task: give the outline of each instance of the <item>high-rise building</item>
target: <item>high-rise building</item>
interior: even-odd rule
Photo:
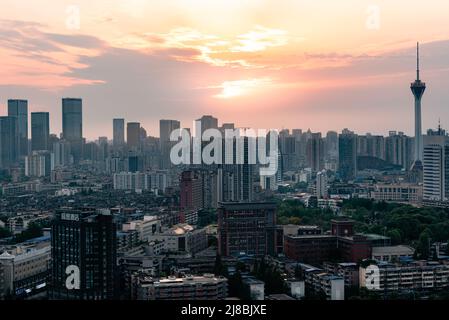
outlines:
[[[198,172],[193,171],[185,171],[181,174],[180,189],[180,206],[182,210],[197,210],[203,208],[203,187],[202,180]]]
[[[113,119],[113,143],[114,147],[123,146],[125,143],[125,120],[120,118],[121,119],[117,118],[118,119]]]
[[[136,122],[128,122],[127,125],[127,145],[130,150],[132,150],[136,151],[140,149],[140,123]]]
[[[83,138],[82,117],[82,99],[72,98],[64,98],[62,101],[62,118],[63,134],[63,138],[69,141],[81,140]]]
[[[396,133],[396,131],[390,131],[389,136],[385,140],[385,160],[393,164],[402,166],[405,170],[409,170],[411,168],[413,161],[413,139],[407,136],[402,132]]]
[[[162,119],[164,120],[160,120],[160,141],[161,163],[161,168],[171,168],[170,153],[171,148],[176,142],[170,142],[170,136],[173,131],[180,128],[180,122],[176,120],[166,120]]]
[[[338,133],[334,131],[328,131],[326,135],[325,144],[325,154],[327,159],[330,160],[338,160]]]
[[[256,138],[250,137],[243,137],[241,144],[235,140],[233,142],[233,146],[232,159],[230,159],[232,164],[224,164],[218,166],[217,185],[218,191],[217,200],[220,202],[241,201],[249,202],[254,200],[254,192],[256,177],[258,173],[256,169],[256,165],[251,163],[250,158],[250,154],[251,145],[256,145],[257,141]]]
[[[8,102],[8,116],[13,117],[17,119],[16,129],[18,137],[17,142],[17,152],[19,157],[25,157],[28,153],[28,101],[24,100],[10,99]]]
[[[53,148],[52,157],[52,166],[55,167],[61,167],[69,165],[73,163],[73,157],[71,151],[71,147],[70,143],[64,140],[60,140],[53,143],[53,145],[52,150]]]
[[[347,181],[355,179],[357,172],[357,135],[345,128],[339,136],[339,166],[338,170],[341,180]]]
[[[31,112],[31,150],[34,151],[45,150],[49,150],[49,137],[50,133],[49,124],[49,112]]]
[[[65,299],[98,300],[111,299],[115,298],[116,244],[116,226],[113,221],[113,217],[108,210],[96,210],[89,208],[84,208],[79,210],[69,209],[62,209],[57,212],[52,228],[52,285],[50,296],[54,299]],[[78,281],[66,281],[70,275],[77,278],[80,286],[67,286],[67,282],[72,284]]]
[[[63,138],[70,143],[71,147],[71,152],[73,156],[75,164],[82,158],[83,148],[83,137],[82,104],[82,99],[74,98],[64,98],[62,101],[62,116]]]
[[[421,118],[421,100],[426,88],[426,84],[420,80],[419,49],[419,42],[417,45],[417,73],[416,80],[411,85],[411,89],[414,96],[415,102],[415,144],[414,160],[413,167],[417,170],[422,169],[423,151],[422,121]]]
[[[311,168],[313,172],[318,172],[324,168],[324,145],[323,140],[320,133],[312,133],[310,137],[307,141],[306,145],[307,165]]]
[[[449,201],[449,138],[444,131],[440,128],[436,131],[429,130],[427,135],[424,138],[423,161],[423,199],[431,201]]]
[[[206,130],[211,129],[218,129],[218,119],[210,115],[205,115],[195,121],[200,121],[201,125],[201,136]]]
[[[17,118],[15,117],[4,116],[0,118],[0,168],[4,169],[9,167],[13,165],[17,162],[18,156],[18,138],[16,126],[17,124]]]
[[[52,164],[51,155],[49,151],[43,150],[38,151],[33,151],[33,153],[25,157],[25,175],[29,177],[41,177],[50,176],[51,171],[53,168]]]
[[[220,203],[218,210],[218,250],[220,255],[225,256],[236,256],[243,254],[258,256],[272,255],[276,255],[276,204],[272,203],[266,203],[243,202],[239,203]]]
[[[289,130],[282,130],[279,135],[279,147],[281,155],[281,170],[284,172],[293,170],[297,169],[298,165],[296,151],[296,140],[295,136],[289,134]]]
[[[316,182],[316,195],[318,199],[327,198],[328,196],[328,181],[327,174],[326,170],[323,170],[317,173]]]

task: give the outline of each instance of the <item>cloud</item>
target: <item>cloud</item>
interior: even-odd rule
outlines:
[[[86,48],[90,49],[91,48],[98,49],[106,46],[105,42],[95,37],[86,35],[70,35],[51,33],[43,33],[43,37],[49,41],[57,43],[57,44],[80,48]]]
[[[168,48],[192,48],[202,53],[192,58],[196,60],[216,66],[224,67],[229,66],[233,67],[254,68],[265,67],[253,62],[251,54],[258,53],[277,47],[287,46],[289,42],[289,37],[286,31],[279,29],[274,29],[261,26],[255,26],[254,29],[242,34],[234,36],[221,36],[202,32],[196,29],[184,27],[172,29],[168,33],[162,34],[146,33],[140,38],[147,41],[148,46],[156,46]]]
[[[256,52],[263,51],[271,47],[275,47],[284,46],[288,44],[287,32],[283,30],[277,29],[272,29],[261,26],[256,26],[255,29],[247,33],[239,35],[236,41],[238,45],[231,47],[230,50],[232,52]]]
[[[103,41],[92,36],[77,34],[61,34],[46,32],[47,26],[33,22],[9,20],[0,20],[0,58],[7,62],[3,69],[4,75],[0,80],[0,84],[37,86],[47,90],[55,90],[56,88],[88,83],[94,84],[102,82],[97,79],[89,80],[63,76],[73,70],[79,68],[83,68],[87,66],[80,63],[80,57],[96,55],[107,46]]]

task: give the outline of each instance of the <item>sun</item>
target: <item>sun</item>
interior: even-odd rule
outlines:
[[[221,88],[221,92],[214,97],[225,99],[229,99],[245,95],[265,85],[271,81],[271,79],[263,78],[261,79],[253,79],[243,80],[229,81],[225,81],[219,86],[216,88]]]
[[[243,95],[245,90],[243,85],[236,83],[240,81],[234,81],[232,82],[224,82],[222,88],[222,92],[218,96],[225,99],[231,98]]]

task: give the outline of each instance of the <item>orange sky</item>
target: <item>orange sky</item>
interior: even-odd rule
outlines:
[[[408,85],[414,78],[414,47],[417,40],[423,43],[423,76],[430,85],[423,102],[425,128],[435,125],[439,116],[443,125],[449,126],[449,114],[444,105],[449,102],[447,90],[449,63],[445,58],[449,52],[449,25],[447,21],[449,2],[438,0],[421,1],[389,0],[370,1],[360,0],[284,0],[278,1],[258,0],[172,0],[168,1],[122,0],[57,0],[0,0],[0,62],[0,105],[4,111],[6,98],[28,98],[31,111],[50,110],[52,132],[60,132],[60,101],[63,96],[78,96],[84,99],[84,129],[86,137],[111,136],[112,117],[124,117],[130,121],[141,121],[151,135],[158,135],[157,123],[160,118],[180,119],[186,127],[191,126],[191,121],[205,113],[214,115],[224,122],[234,122],[238,125],[265,128],[310,128],[317,131],[338,130],[348,127],[360,132],[385,133],[389,130],[402,130],[412,134],[412,97]]]

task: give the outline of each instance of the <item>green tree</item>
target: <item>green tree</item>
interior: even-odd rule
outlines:
[[[430,254],[430,243],[432,235],[430,229],[425,229],[420,235],[418,241],[417,249],[418,255],[420,259],[428,259]]]
[[[11,236],[11,232],[7,229],[2,227],[0,227],[0,239],[3,238],[9,237]]]
[[[217,254],[216,257],[214,268],[214,274],[218,276],[227,276],[227,269],[222,262],[221,255]]]
[[[386,235],[391,238],[391,241],[393,245],[397,245],[402,243],[402,239],[401,232],[400,230],[396,228],[397,229],[393,229],[389,231],[388,231]]]
[[[236,271],[236,273],[229,277],[228,280],[229,296],[231,297],[235,297],[244,298],[244,287],[242,277],[240,271]]]

